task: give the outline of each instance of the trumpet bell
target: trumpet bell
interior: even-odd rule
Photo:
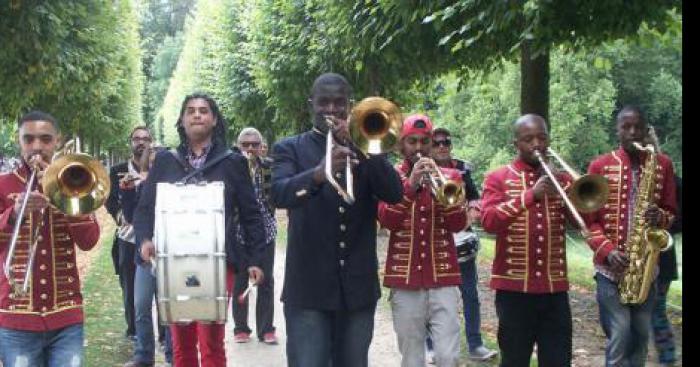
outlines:
[[[380,154],[394,150],[398,142],[398,137],[401,129],[402,117],[399,108],[393,103],[386,99],[379,97],[367,97],[362,100],[352,109],[349,122],[349,129],[352,141],[364,154]]]
[[[450,206],[460,204],[464,202],[464,191],[462,186],[451,180],[447,180],[439,189],[436,196],[438,201],[442,204],[446,206]]]
[[[568,196],[571,200],[573,205],[579,212],[586,213],[594,212],[604,205],[608,196],[608,188],[607,181],[602,175],[585,174],[575,180],[571,188]]]
[[[111,186],[108,173],[98,160],[86,154],[80,153],[74,153],[61,156],[51,163],[44,174],[42,181],[43,192],[57,209],[70,216],[83,215],[94,211],[104,204],[109,194]]]

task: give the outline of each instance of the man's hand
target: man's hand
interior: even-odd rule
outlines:
[[[351,168],[354,168],[359,162],[354,152],[345,146],[342,146],[335,144],[332,150],[331,157],[332,160],[331,167],[333,173],[341,172],[346,169],[347,161],[347,157],[350,157],[350,162]],[[320,184],[326,180],[325,173],[325,166],[327,157],[324,157],[315,169],[314,176],[313,178],[316,184]]]
[[[155,256],[156,252],[154,243],[150,240],[144,240],[141,245],[140,252],[141,257],[145,263],[150,263],[153,258],[155,258]]]
[[[608,264],[610,265],[615,272],[621,272],[627,269],[629,265],[629,259],[628,255],[621,252],[617,250],[613,250],[608,254],[607,259]]]
[[[545,194],[552,196],[558,193],[554,184],[547,175],[542,175],[538,180],[532,188],[534,195],[535,200],[539,201],[542,200]]]
[[[262,270],[259,267],[255,266],[249,266],[248,269],[249,279],[253,281],[253,283],[257,285],[261,284],[264,278],[264,274]]]
[[[430,184],[428,176],[433,169],[433,167],[431,159],[426,157],[421,157],[414,164],[409,178],[409,182],[415,193],[421,186]]]
[[[21,220],[24,218],[19,218],[20,211],[25,195],[28,195],[27,205],[24,212],[24,217],[27,217],[31,212],[35,212],[40,211],[44,209],[49,206],[49,201],[48,197],[37,191],[33,191],[28,193],[29,194],[22,193],[15,196],[15,201],[13,211],[13,217],[17,220]]]
[[[658,228],[660,224],[662,212],[661,211],[656,204],[650,204],[644,213],[644,217],[646,221],[651,227]]]

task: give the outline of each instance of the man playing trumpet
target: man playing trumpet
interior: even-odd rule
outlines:
[[[459,171],[451,169],[440,169],[429,156],[432,145],[432,124],[428,117],[423,115],[412,115],[405,119],[401,131],[400,148],[405,160],[396,167],[402,178],[403,186],[403,198],[397,205],[381,202],[379,208],[379,220],[382,226],[391,231],[385,269],[384,286],[391,288],[390,298],[394,327],[402,357],[402,367],[425,366],[425,352],[424,345],[428,326],[434,343],[435,363],[442,367],[458,367],[460,352],[460,333],[459,310],[461,277],[453,235],[469,225],[463,198],[445,195],[448,184],[456,189],[454,193],[461,192],[462,182]]]
[[[528,366],[534,345],[537,344],[538,362],[541,366],[570,366],[572,353],[572,324],[569,302],[565,247],[565,226],[568,212],[562,199],[550,177],[544,173],[538,154],[544,155],[549,145],[549,136],[544,119],[538,115],[528,114],[516,119],[514,126],[514,144],[517,150],[517,157],[513,162],[488,174],[484,182],[482,202],[482,225],[485,231],[496,235],[496,249],[492,268],[491,287],[496,290],[495,304],[499,321],[498,342],[502,357],[501,366]],[[570,187],[571,177],[567,174],[557,174],[556,178],[564,189]]]
[[[33,366],[81,366],[83,350],[83,322],[82,297],[76,260],[75,245],[84,251],[93,248],[99,239],[99,227],[93,215],[67,216],[52,206],[39,185],[26,187],[33,170],[40,170],[35,177],[41,179],[42,172],[49,166],[59,141],[57,122],[50,114],[34,110],[21,117],[18,124],[18,141],[21,151],[22,165],[13,171],[0,175],[0,265],[4,273],[0,277],[0,356],[5,367]],[[21,222],[9,273],[12,280],[7,279],[5,268],[14,227],[17,222]],[[11,284],[22,281],[27,271],[31,272],[27,293],[17,291]],[[28,270],[29,247],[36,240],[34,265]],[[23,198],[29,196],[21,218]]]

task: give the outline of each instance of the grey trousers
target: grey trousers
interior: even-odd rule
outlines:
[[[428,328],[434,344],[435,364],[439,367],[455,367],[459,366],[460,348],[460,321],[458,312],[460,308],[460,293],[458,287],[452,286],[439,288],[415,290],[392,289],[390,293],[390,301],[392,309],[393,324],[402,358],[401,367],[425,367],[425,350],[424,345]]]

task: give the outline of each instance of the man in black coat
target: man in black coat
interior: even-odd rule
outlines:
[[[134,226],[137,242],[140,246],[141,263],[137,271],[137,280],[150,271],[150,260],[155,257],[155,247],[153,240],[155,215],[156,187],[159,182],[172,183],[178,182],[189,173],[226,154],[224,158],[195,176],[189,182],[211,182],[218,181],[224,183],[225,233],[227,248],[227,260],[231,265],[234,261],[229,250],[235,247],[235,233],[232,227],[234,214],[242,227],[247,253],[246,261],[249,276],[256,284],[262,282],[263,274],[260,268],[260,260],[265,243],[264,225],[261,210],[256,198],[246,159],[242,155],[229,152],[225,139],[226,126],[215,102],[211,97],[201,94],[185,96],[177,125],[180,141],[177,151],[162,151],[157,154],[146,181],[142,186],[139,200],[134,216]],[[192,323],[171,325],[175,366],[199,366],[197,344],[199,344],[202,365],[226,366],[224,343],[224,323]],[[153,355],[135,349],[134,358],[127,366],[132,367],[153,365]],[[145,325],[152,320],[146,312],[137,316],[137,329],[142,321]],[[141,302],[137,293],[137,304],[151,305],[152,295]],[[137,313],[148,310],[137,305]],[[227,282],[232,281],[233,273],[233,269],[227,278]]]
[[[123,295],[124,309],[127,326],[126,337],[135,341],[136,330],[135,325],[134,296],[134,279],[136,267],[134,260],[136,249],[133,237],[132,217],[136,202],[135,188],[141,168],[140,164],[143,154],[148,151],[152,140],[151,134],[147,127],[140,126],[133,129],[130,135],[130,146],[132,154],[128,161],[115,165],[110,169],[111,192],[105,204],[106,208],[117,224],[118,228],[115,234],[112,250],[112,256],[116,274],[118,275]]]
[[[287,254],[282,298],[287,330],[287,356],[289,366],[317,367],[328,366],[331,361],[334,367],[351,366],[368,366],[368,349],[372,338],[374,314],[380,291],[377,268],[376,241],[378,200],[393,203],[399,202],[403,192],[399,176],[383,154],[360,159],[347,147],[335,145],[332,155],[332,167],[338,182],[344,186],[344,173],[347,155],[351,157],[353,167],[355,203],[349,206],[326,180],[324,171],[326,139],[328,128],[326,119],[333,120],[335,139],[342,141],[348,138],[347,120],[351,88],[345,78],[337,74],[328,73],[318,77],[312,88],[310,102],[313,115],[313,128],[305,133],[284,139],[273,146],[272,198],[276,207],[287,209],[289,217]]]

